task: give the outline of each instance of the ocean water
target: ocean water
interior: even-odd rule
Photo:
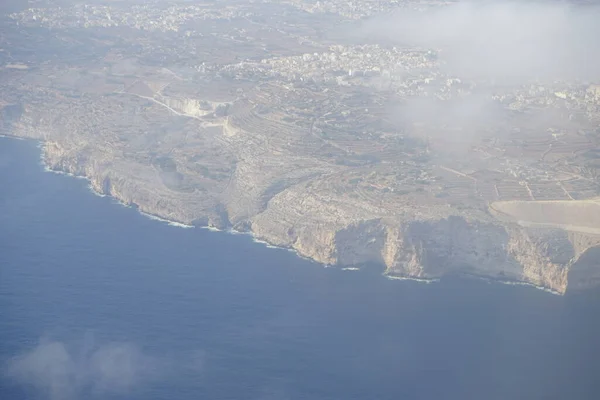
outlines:
[[[28,399],[312,399],[425,399],[600,399],[600,300],[596,294],[561,297],[531,288],[452,279],[430,284],[385,279],[376,268],[345,270],[324,267],[299,258],[290,252],[254,243],[250,237],[198,229],[185,229],[146,217],[109,199],[91,194],[86,181],[43,171],[36,143],[0,138],[0,399],[15,400]]]

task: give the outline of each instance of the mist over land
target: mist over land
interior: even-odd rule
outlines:
[[[456,274],[531,284],[557,293],[596,287],[600,276],[593,254],[600,244],[600,227],[594,217],[598,212],[598,145],[600,138],[599,33],[597,6],[557,2],[360,2],[291,0],[287,1],[151,2],[142,4],[127,1],[80,3],[41,1],[17,11],[6,12],[3,18],[1,96],[3,134],[44,140],[44,161],[50,169],[88,177],[92,190],[112,196],[146,213],[182,224],[248,232],[273,245],[289,248],[320,263],[349,267],[376,263],[390,276],[428,280]]]
[[[597,22],[600,15],[600,7],[596,5],[583,6],[565,2],[539,1],[526,2],[506,1],[469,1],[417,11],[396,11],[384,16],[376,16],[361,23],[356,35],[372,37],[387,41],[416,45],[439,50],[444,60],[443,71],[468,79],[479,79],[501,84],[521,84],[531,82],[550,83],[561,80],[585,83],[597,82],[600,77],[597,67],[600,63],[600,44],[596,39],[600,34]]]

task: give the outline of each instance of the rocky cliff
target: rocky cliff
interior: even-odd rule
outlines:
[[[54,87],[29,87],[30,98],[24,102],[6,102],[11,108],[3,114],[3,130],[13,135],[43,140],[43,159],[49,168],[89,178],[93,190],[113,197],[146,213],[185,224],[247,231],[272,244],[293,249],[300,255],[325,264],[344,266],[377,265],[390,276],[431,280],[450,275],[466,275],[534,285],[559,293],[597,287],[600,282],[600,227],[594,167],[594,144],[580,136],[560,136],[572,154],[569,163],[550,164],[552,151],[560,148],[559,141],[550,146],[540,139],[514,149],[515,138],[493,139],[494,146],[483,147],[492,139],[483,137],[465,153],[465,147],[445,146],[441,135],[436,143],[414,131],[412,136],[380,132],[387,128],[365,108],[355,121],[365,132],[353,133],[348,107],[331,102],[332,94],[297,90],[279,94],[277,85],[248,88],[241,94],[236,85],[213,96],[204,92],[182,96],[152,93],[149,84],[146,95],[118,91],[67,97]],[[354,104],[357,98],[340,88],[339,104]],[[301,109],[302,104],[318,108],[324,117],[310,117],[318,114]],[[324,101],[316,107],[314,98]]]
[[[296,250],[300,255],[325,264],[345,266],[381,265],[390,276],[432,280],[445,276],[463,274],[511,282],[523,282],[564,294],[567,290],[595,287],[600,281],[600,236],[557,228],[524,227],[515,222],[502,221],[484,213],[475,216],[449,208],[437,209],[434,215],[426,214],[427,208],[414,207],[403,215],[392,215],[376,208],[357,210],[357,202],[341,202],[330,197],[324,197],[304,185],[295,185],[275,195],[259,212],[236,219],[238,229],[249,230],[257,237],[272,244]],[[207,225],[225,228],[231,225],[227,210],[228,199],[199,200],[197,195],[175,194],[164,187],[151,168],[133,170],[114,163],[108,164],[85,154],[82,149],[65,149],[60,143],[47,141],[43,148],[45,161],[50,168],[89,178],[93,189],[97,192],[113,196],[123,202],[138,207],[141,211],[186,224]],[[233,192],[227,197],[238,199]]]
[[[570,233],[563,229],[541,228],[527,228],[514,223],[502,222],[482,215],[478,218],[469,217],[452,209],[447,216],[407,216],[403,218],[380,218],[358,221],[345,220],[336,215],[335,222],[317,215],[312,221],[301,217],[293,222],[271,208],[267,210],[253,219],[252,229],[255,234],[267,241],[296,249],[300,254],[323,263],[345,265],[377,264],[385,266],[386,273],[395,276],[424,279],[435,279],[452,274],[464,274],[510,282],[521,282],[549,289],[557,293],[565,293],[568,288],[589,288],[597,284],[600,268],[600,258],[593,258],[600,249],[600,236],[583,233]],[[327,210],[324,204],[315,209]],[[287,200],[286,209],[292,205]]]

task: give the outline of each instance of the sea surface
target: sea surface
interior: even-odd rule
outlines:
[[[448,400],[477,399],[600,399],[600,300],[597,294],[562,297],[531,288],[454,279],[429,284],[385,279],[379,269],[341,270],[306,261],[285,250],[268,248],[249,237],[199,229],[185,229],[149,218],[106,197],[94,196],[85,180],[44,171],[35,142],[0,139],[0,399],[132,399],[240,399],[333,399]]]

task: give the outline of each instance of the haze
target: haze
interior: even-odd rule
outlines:
[[[600,60],[600,24],[600,9],[596,6],[581,6],[560,2],[483,2],[462,2],[439,7],[429,7],[421,11],[409,10],[400,10],[388,16],[377,16],[363,23],[359,33],[398,43],[416,44],[428,48],[439,49],[448,72],[466,78],[493,80],[497,82],[523,82],[529,80],[597,80],[600,76],[598,65]]]

